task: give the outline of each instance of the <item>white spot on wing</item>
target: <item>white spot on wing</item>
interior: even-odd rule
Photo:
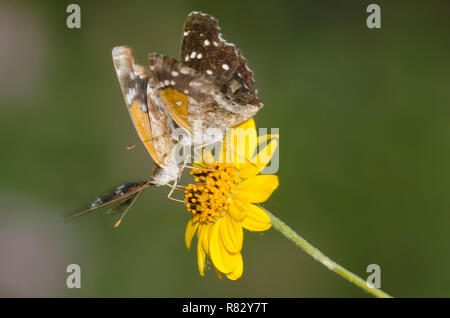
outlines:
[[[203,84],[199,82],[194,80],[194,81],[189,82],[189,86],[200,86]]]
[[[185,67],[181,67],[183,68],[180,68],[180,72],[183,74],[188,74],[189,72],[189,68]]]
[[[137,94],[136,90],[135,88],[131,88],[126,95],[126,101],[127,105],[131,105],[133,102]]]
[[[148,110],[147,105],[140,103],[139,102],[139,106],[141,110],[141,111],[146,113]]]
[[[98,198],[93,202],[92,202],[90,206],[91,206],[91,208],[98,206],[101,204],[102,204],[102,200],[99,198]]]
[[[227,71],[228,69],[229,71],[229,66],[226,64],[222,64],[222,68]]]

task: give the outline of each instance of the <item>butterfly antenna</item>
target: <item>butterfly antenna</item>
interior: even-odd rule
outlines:
[[[141,190],[140,192],[138,192],[136,196],[135,196],[130,204],[127,208],[122,214],[120,218],[118,219],[114,225],[115,228],[117,228],[121,223],[124,217],[128,211],[134,204],[135,202],[142,192]]]

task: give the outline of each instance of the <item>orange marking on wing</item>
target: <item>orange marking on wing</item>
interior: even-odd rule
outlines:
[[[130,111],[130,115],[135,126],[137,132],[141,140],[145,146],[147,150],[155,162],[159,165],[161,164],[154,147],[152,137],[150,122],[148,114],[142,111],[139,106],[138,100],[135,100],[129,109]]]
[[[182,93],[177,90],[170,88],[166,88],[159,91],[160,96],[162,100],[166,106],[171,116],[175,121],[178,125],[186,129],[191,132],[192,132],[191,128],[188,121],[188,96]]]

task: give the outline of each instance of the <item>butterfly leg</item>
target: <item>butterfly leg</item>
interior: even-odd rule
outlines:
[[[185,201],[183,200],[178,199],[174,198],[171,196],[175,189],[176,189],[177,186],[174,182],[174,185],[168,185],[172,188],[167,197],[168,197],[168,199],[178,202],[185,203]]]
[[[178,179],[176,179],[173,184],[174,185],[168,185],[172,188],[171,189],[167,197],[169,198],[167,199],[171,199],[171,200],[184,202],[184,201],[173,198],[172,199],[172,195],[177,186]]]
[[[178,181],[180,180],[181,176],[182,173],[185,167],[183,163],[183,166],[180,172],[180,177],[175,180],[172,185],[167,185],[171,187],[171,189],[167,197],[171,200],[184,203],[184,200],[176,199],[172,197],[173,192],[176,190],[179,190],[176,188],[183,187],[178,185]]]

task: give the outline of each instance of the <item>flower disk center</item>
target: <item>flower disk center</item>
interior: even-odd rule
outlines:
[[[231,201],[233,196],[236,192],[236,188],[239,182],[238,170],[231,164],[217,163],[203,165],[205,167],[200,169],[195,169],[190,172],[194,177],[196,184],[192,184],[188,185],[185,191],[185,203],[188,211],[192,213],[194,222],[207,223],[214,223],[218,218],[222,217]]]

